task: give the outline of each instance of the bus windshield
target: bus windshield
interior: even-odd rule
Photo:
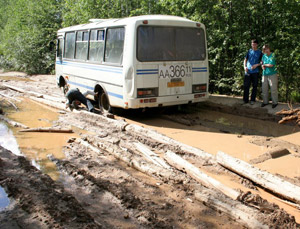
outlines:
[[[184,61],[205,60],[206,56],[205,36],[203,28],[170,27],[152,26],[138,26],[137,49],[137,59],[142,62],[159,61]]]

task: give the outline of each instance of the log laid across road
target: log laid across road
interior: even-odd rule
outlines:
[[[247,178],[251,180],[255,183],[282,197],[286,199],[294,202],[300,205],[300,187],[282,179],[276,176],[253,166],[244,161],[233,157],[223,152],[219,151],[216,156],[217,162],[228,169],[233,171],[242,176]]]

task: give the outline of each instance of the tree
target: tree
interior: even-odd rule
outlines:
[[[76,0],[41,0],[38,5],[35,0],[0,0],[0,67],[21,70],[31,73],[48,73],[54,69],[55,57],[55,43],[56,33],[59,28],[88,22],[90,18],[119,18],[138,15],[155,14],[166,14],[180,16],[204,23],[207,29],[207,35],[210,71],[210,92],[215,93],[241,95],[243,90],[243,62],[245,54],[250,47],[250,39],[257,38],[260,42],[260,49],[264,43],[269,43],[274,49],[277,59],[279,74],[279,97],[282,102],[292,100],[300,102],[300,49],[299,45],[300,35],[300,0],[213,0],[209,1],[203,0]]]
[[[7,9],[6,16],[10,15],[14,15],[14,17],[10,17],[1,31],[1,45],[0,49],[9,65],[13,67],[14,69],[24,71],[30,74],[39,73],[48,73],[53,69],[54,65],[56,31],[60,26],[61,21],[59,11],[59,1],[53,0],[40,0],[38,5],[35,0],[17,0],[8,4]]]

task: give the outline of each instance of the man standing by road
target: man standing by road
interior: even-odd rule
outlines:
[[[245,75],[244,78],[244,92],[243,99],[244,103],[248,103],[249,101],[249,92],[251,84],[252,84],[252,88],[251,99],[250,104],[253,105],[256,99],[257,90],[259,74],[259,68],[262,57],[262,52],[258,48],[258,41],[255,39],[251,41],[251,47],[252,47],[247,53],[245,57],[244,64]]]

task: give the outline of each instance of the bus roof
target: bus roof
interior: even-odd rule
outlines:
[[[135,23],[138,21],[142,21],[146,20],[153,21],[163,21],[161,20],[169,21],[186,22],[195,23],[195,22],[185,18],[177,16],[163,15],[144,15],[142,16],[138,16],[123,18],[100,19],[93,19],[89,20],[92,22],[86,24],[82,24],[68,27],[58,30],[58,33],[63,32],[78,30],[85,30],[93,28],[105,27],[112,26],[117,26]]]

